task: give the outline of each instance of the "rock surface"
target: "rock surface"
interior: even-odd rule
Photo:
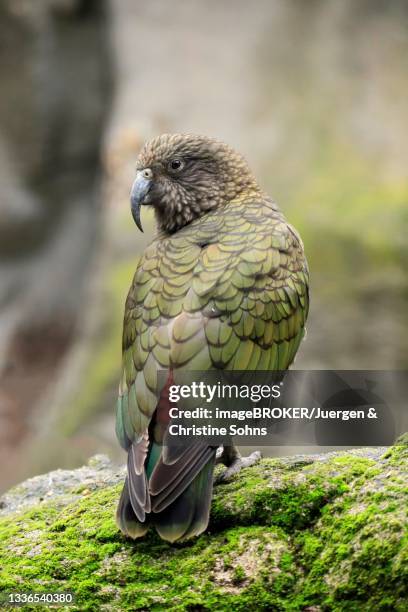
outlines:
[[[128,541],[119,534],[114,522],[114,513],[125,469],[112,465],[108,458],[100,455],[91,459],[87,466],[71,471],[60,470],[28,480],[0,498],[0,594],[9,591],[73,591],[77,601],[70,610],[299,610],[314,612],[321,610],[407,610],[408,552],[406,537],[407,478],[408,448],[402,444],[391,448],[361,449],[338,453],[263,460],[257,465],[246,469],[230,483],[215,487],[209,531],[193,541],[172,546],[160,540],[153,532],[138,542]]]

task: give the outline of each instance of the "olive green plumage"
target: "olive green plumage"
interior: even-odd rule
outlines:
[[[126,301],[123,336],[123,374],[120,386],[117,417],[117,434],[122,445],[132,456],[128,463],[129,481],[134,471],[137,475],[130,497],[126,484],[118,511],[118,523],[123,531],[134,538],[144,534],[151,520],[165,540],[185,539],[206,529],[212,486],[211,475],[215,449],[192,449],[191,455],[200,467],[199,471],[191,470],[174,494],[169,484],[169,505],[160,512],[154,512],[155,495],[151,491],[150,480],[165,468],[160,445],[163,434],[157,422],[159,395],[164,403],[163,390],[158,389],[158,371],[221,369],[240,370],[286,370],[293,361],[303,336],[308,309],[308,273],[301,240],[271,199],[260,190],[243,159],[225,145],[206,138],[177,135],[161,137],[146,146],[139,160],[139,169],[152,168],[157,184],[162,183],[156,193],[150,188],[145,202],[154,205],[160,231],[140,260]],[[194,495],[199,496],[203,494],[197,503],[179,522],[180,506],[172,513],[171,508]],[[175,175],[169,166],[174,159],[182,161]],[[174,227],[175,210],[179,210],[178,224]],[[162,460],[151,460],[153,452]],[[214,194],[206,200],[201,194]],[[172,527],[162,527],[166,520]],[[205,174],[206,165],[212,170]]]

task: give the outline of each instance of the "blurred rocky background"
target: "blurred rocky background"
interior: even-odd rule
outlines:
[[[256,175],[303,235],[311,270],[311,313],[307,336],[296,363],[296,368],[394,369],[407,367],[408,164],[407,109],[408,4],[403,0],[260,0],[256,3],[226,0],[152,0],[0,0],[0,434],[1,490],[29,475],[59,467],[74,467],[96,452],[106,452],[115,459],[123,458],[114,437],[114,411],[121,356],[121,324],[125,296],[138,258],[153,234],[153,221],[144,210],[145,235],[137,231],[129,213],[128,197],[136,155],[144,140],[163,131],[189,131],[218,136],[245,154]]]

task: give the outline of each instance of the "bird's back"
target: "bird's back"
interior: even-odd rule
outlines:
[[[303,334],[308,307],[308,272],[301,242],[297,234],[285,221],[282,214],[269,199],[234,202],[223,210],[211,212],[170,236],[158,236],[147,249],[138,266],[126,303],[123,343],[124,355],[124,370],[123,391],[133,399],[133,409],[140,414],[134,421],[138,430],[143,431],[155,409],[159,392],[157,374],[158,370],[181,367],[192,370],[206,370],[212,368],[267,370],[286,369],[293,360]]]

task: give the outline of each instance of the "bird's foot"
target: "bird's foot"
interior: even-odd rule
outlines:
[[[228,482],[242,469],[246,467],[249,467],[259,462],[262,457],[261,452],[255,451],[248,456],[244,457],[237,455],[233,460],[231,464],[227,467],[225,471],[218,475],[215,480],[215,484],[220,484]],[[217,463],[223,460],[221,458],[220,455],[217,459]]]

